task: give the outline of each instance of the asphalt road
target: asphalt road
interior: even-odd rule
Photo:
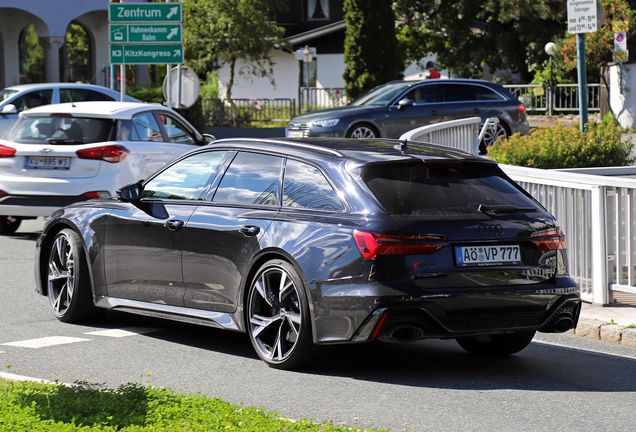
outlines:
[[[310,418],[320,422],[326,420],[360,426],[415,431],[633,431],[636,418],[636,348],[568,335],[538,335],[528,348],[516,355],[505,358],[478,358],[468,355],[452,341],[427,341],[404,345],[372,344],[334,347],[324,350],[314,366],[302,372],[289,372],[270,369],[257,358],[246,335],[214,329],[119,313],[109,313],[103,321],[93,326],[68,325],[58,322],[49,310],[48,299],[34,294],[33,267],[34,243],[43,220],[25,222],[16,235],[0,239],[0,371],[68,383],[84,381],[115,387],[128,381],[168,387],[183,393],[203,393],[230,402],[266,408],[293,419]]]

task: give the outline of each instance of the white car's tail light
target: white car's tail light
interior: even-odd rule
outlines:
[[[112,195],[107,191],[90,191],[92,192],[87,192],[82,195],[89,198],[108,198]]]
[[[0,145],[0,158],[5,157],[12,157],[16,154],[16,149],[8,146]]]
[[[122,161],[130,152],[125,146],[119,145],[109,145],[105,146],[92,148],[79,150],[76,153],[79,159],[88,159],[101,160],[112,163],[117,163]]]

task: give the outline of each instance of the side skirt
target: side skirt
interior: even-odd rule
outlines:
[[[242,332],[245,332],[238,324],[233,314],[203,310],[167,305],[103,296],[95,297],[95,305],[101,308],[171,320],[224,329]]]

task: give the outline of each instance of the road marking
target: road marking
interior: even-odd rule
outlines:
[[[128,328],[118,329],[102,330],[84,333],[84,334],[119,338],[150,333],[160,331],[163,329],[152,328],[136,327],[126,327]]]
[[[10,373],[0,372],[0,378],[10,381],[22,381],[41,382],[47,384],[62,385],[68,387],[72,387],[75,385],[65,383],[61,383],[58,381],[53,381],[45,380],[38,378],[29,377]]]
[[[1,345],[31,348],[35,349],[52,346],[72,343],[88,341],[92,339],[87,339],[71,337],[58,336],[46,337],[35,339],[13,342],[5,343]]]

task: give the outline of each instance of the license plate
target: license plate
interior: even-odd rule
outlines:
[[[70,166],[70,158],[66,157],[26,157],[25,169],[38,169],[61,170],[68,170]]]
[[[287,131],[288,137],[295,138],[300,138],[304,137],[304,132],[302,131]]]
[[[506,246],[473,246],[455,247],[456,261],[457,265],[461,267],[472,266],[489,266],[516,265],[520,264],[520,249],[518,245],[510,245]]]

